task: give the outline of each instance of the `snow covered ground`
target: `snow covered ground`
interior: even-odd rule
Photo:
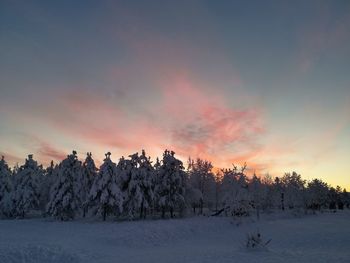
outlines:
[[[81,262],[208,262],[350,262],[350,210],[341,212],[295,217],[290,214],[276,214],[264,215],[260,221],[256,222],[251,218],[239,223],[229,218],[219,217],[201,217],[167,220],[155,220],[131,222],[96,222],[86,221],[60,222],[43,219],[11,220],[0,220],[0,263],[29,262],[60,263]],[[264,240],[273,239],[266,250],[249,250],[244,247],[247,233],[256,232],[258,228]]]

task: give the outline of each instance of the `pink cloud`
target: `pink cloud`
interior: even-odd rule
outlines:
[[[56,102],[48,104],[43,103],[36,114],[31,114],[30,118],[35,118],[57,132],[62,134],[62,138],[71,138],[89,144],[89,151],[94,152],[94,149],[117,150],[116,155],[127,154],[144,148],[153,156],[159,155],[166,148],[171,148],[185,160],[188,156],[206,158],[221,166],[230,166],[233,158],[243,149],[247,151],[256,151],[258,147],[257,141],[264,132],[261,110],[257,108],[245,109],[237,109],[231,106],[220,91],[209,92],[207,87],[193,80],[186,74],[176,72],[173,76],[169,75],[156,80],[157,92],[159,96],[157,101],[151,100],[140,111],[129,111],[132,104],[125,108],[120,105],[118,99],[107,93],[87,91],[86,89],[74,89],[56,96]],[[43,140],[38,142],[37,152],[38,158],[43,159],[47,162],[51,159],[62,159],[67,155],[52,145]]]
[[[21,158],[14,154],[7,152],[0,152],[0,157],[4,156],[5,160],[9,166],[10,168],[13,164],[14,166],[17,162],[19,164],[23,161],[22,158]]]
[[[220,91],[210,92],[204,87],[197,84],[185,74],[177,74],[172,78],[168,79],[161,87],[163,102],[157,107],[161,112],[171,120],[169,133],[171,137],[170,143],[179,154],[183,156],[188,156],[206,158],[211,160],[218,165],[231,165],[230,160],[233,156],[237,155],[237,151],[243,148],[255,151],[257,146],[256,142],[261,134],[264,132],[260,109],[236,109],[229,105]]]
[[[44,164],[47,165],[52,161],[59,162],[66,158],[67,154],[68,154],[49,143],[41,141],[36,151],[37,158]]]

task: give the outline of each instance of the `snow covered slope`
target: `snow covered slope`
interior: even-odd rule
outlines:
[[[93,222],[85,221],[65,222],[49,221],[42,219],[16,220],[0,220],[0,263],[29,262],[61,263],[79,262],[220,262],[350,262],[350,211],[336,212],[295,218],[288,215],[283,217],[278,215],[263,216],[259,222],[249,219],[239,224],[229,218],[198,217],[194,218],[166,220],[127,222]],[[249,250],[244,247],[247,233],[256,232],[258,228],[264,240],[273,239],[266,250]]]

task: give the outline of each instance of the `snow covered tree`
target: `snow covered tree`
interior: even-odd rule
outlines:
[[[274,194],[275,196],[274,189],[274,182],[271,176],[267,173],[268,174],[263,175],[262,180],[261,178],[263,197],[264,195],[264,197],[261,203],[262,205],[262,209],[265,210],[274,208]]]
[[[281,180],[279,177],[275,177],[275,178],[272,189],[273,189],[272,193],[273,199],[273,205],[277,207],[283,211],[285,210],[285,199],[284,188],[282,184]]]
[[[187,205],[191,207],[193,209],[193,213],[196,214],[196,208],[201,207],[201,206],[203,203],[203,198],[202,193],[199,189],[195,188],[194,189],[191,185],[187,185],[186,191],[186,195],[185,197]]]
[[[173,217],[174,215],[174,210],[178,208],[178,209],[182,210],[184,208],[185,200],[185,174],[183,164],[182,162],[174,157],[175,153],[172,151],[165,150],[163,157],[162,163],[160,167],[158,173],[159,179],[156,190],[158,194],[158,204],[162,210],[162,218],[165,214],[166,209],[170,212],[170,216]]]
[[[330,187],[328,193],[328,197],[327,197],[329,209],[335,210],[336,208],[338,197],[336,189],[334,187]]]
[[[328,191],[328,185],[321,180],[319,179],[313,179],[312,181],[308,183],[306,192],[307,198],[307,204],[308,208],[310,208],[314,210],[319,210],[323,207],[325,207],[327,203]]]
[[[305,191],[305,185],[306,181],[301,178],[301,175],[296,173],[297,172],[293,172],[291,173],[285,173],[285,174],[281,179],[282,187],[283,187],[285,203],[288,207],[289,209],[296,208],[303,208],[306,204]]]
[[[139,207],[140,213],[140,218],[145,218],[147,211],[153,206],[154,194],[154,169],[151,162],[150,157],[147,157],[145,152],[143,149],[141,154],[138,159],[138,179],[139,177],[138,183],[133,185],[138,185],[139,190],[140,194],[138,200]],[[134,187],[130,187],[131,190]]]
[[[141,156],[136,153],[129,156],[130,160],[121,159],[117,167],[118,169],[118,174],[122,180],[122,188],[125,200],[124,205],[124,213],[125,211],[130,219],[135,218],[136,213],[139,213],[140,218],[144,218],[146,215],[146,211],[153,205],[154,193],[153,189],[154,181],[154,169],[151,162],[149,157],[147,157],[145,151],[143,150]]]
[[[117,212],[121,213],[123,210],[123,198],[122,193],[119,186],[117,175],[117,168],[115,163],[110,159],[111,153],[109,152],[105,154],[105,158],[93,183],[90,193],[90,198],[95,214],[100,213],[105,221],[109,214]]]
[[[38,166],[37,162],[33,159],[33,155],[28,155],[28,157],[25,161],[25,164],[19,168],[18,172],[15,178],[15,189],[13,198],[14,202],[14,214],[23,218],[30,210],[39,208],[40,198],[40,184],[44,172],[41,166]]]
[[[154,172],[153,177],[154,183],[152,187],[154,195],[152,210],[153,213],[160,211],[159,200],[160,200],[160,196],[158,191],[160,187],[162,180],[160,172],[161,164],[161,163],[158,157],[157,156],[155,164],[153,166]]]
[[[233,169],[226,169],[222,170],[223,174],[223,180],[222,185],[223,193],[222,202],[225,208],[229,211],[232,216],[244,216],[249,215],[249,211],[251,208],[251,204],[248,189],[248,183],[247,178],[245,174],[246,164],[240,169],[233,164]]]
[[[135,173],[135,167],[137,166],[137,162],[135,159],[135,153],[134,155],[130,155],[131,159],[125,159],[124,156],[121,157],[116,167],[116,171],[117,175],[116,182],[121,192],[121,194],[123,198],[122,210],[124,214],[125,214],[131,218],[133,217],[133,211],[132,201],[130,200],[129,193],[129,184],[132,177],[132,174]]]
[[[77,183],[77,179],[82,171],[81,166],[81,162],[78,160],[76,151],[73,151],[69,156],[61,162],[58,168],[58,173],[56,181],[51,189],[51,193],[50,200],[47,206],[47,213],[50,215],[60,219],[61,220],[69,220],[74,219],[80,206],[79,200]]]
[[[83,212],[83,217],[85,217],[88,208],[89,202],[89,195],[93,182],[96,177],[98,169],[97,169],[94,161],[92,157],[92,153],[88,152],[85,160],[83,164],[81,176],[79,179],[79,196],[80,202],[82,206]]]
[[[44,211],[50,199],[50,193],[51,189],[57,178],[58,169],[58,165],[55,165],[53,161],[51,161],[50,166],[47,167],[44,172],[44,176],[42,178],[40,185],[40,194],[41,192],[40,201],[40,208]]]
[[[209,208],[213,208],[215,204],[215,190],[216,184],[214,175],[212,171],[213,166],[212,166],[211,162],[197,158],[195,161],[189,158],[189,165],[188,170],[189,182],[193,189],[199,189],[202,195],[202,201],[200,204],[200,208],[202,214],[203,212],[203,206]]]
[[[260,211],[262,207],[263,203],[265,199],[264,186],[261,181],[260,178],[257,177],[255,173],[254,174],[250,181],[248,186],[248,190],[249,190],[253,208],[255,208],[257,215],[258,220],[260,217]]]
[[[337,201],[337,208],[341,210],[345,209],[344,208],[345,200],[343,198],[343,190],[339,185],[336,187]]]
[[[344,199],[344,204],[346,208],[350,208],[350,195],[348,191],[347,193],[347,191],[344,187],[342,194],[341,193],[342,197],[343,201]]]
[[[3,155],[0,161],[0,216],[10,217],[12,215],[11,212],[13,210],[12,206],[13,204],[12,199],[11,192],[13,189],[11,178],[11,171],[8,166],[4,158],[4,156]]]

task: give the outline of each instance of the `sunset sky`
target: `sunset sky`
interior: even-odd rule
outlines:
[[[74,148],[83,160],[87,151],[92,151],[94,158],[100,162],[106,151],[112,151],[112,160],[144,149],[153,157],[160,156],[165,148],[173,149],[184,162],[189,156],[210,159],[216,167],[231,167],[231,163],[242,164],[246,161],[252,174],[254,170],[259,174],[269,173],[273,176],[281,176],[284,172],[297,171],[306,179],[320,178],[334,186],[339,185],[350,189],[350,1],[95,1],[22,1],[2,0],[0,7],[0,152],[10,164],[22,163],[27,154],[33,153],[35,158],[46,165],[52,160],[61,160]]]

